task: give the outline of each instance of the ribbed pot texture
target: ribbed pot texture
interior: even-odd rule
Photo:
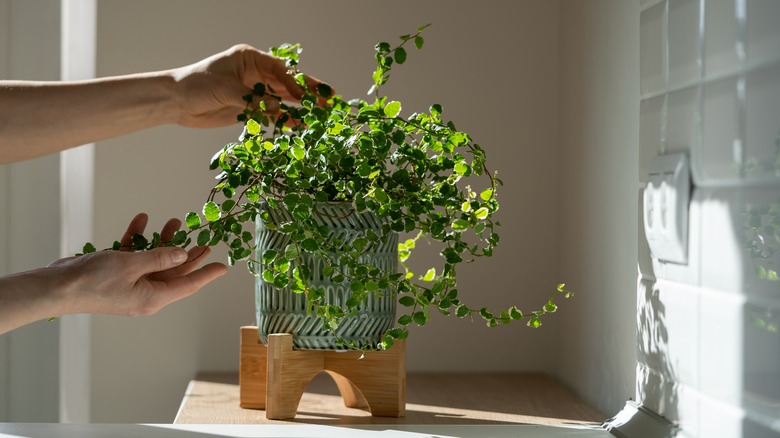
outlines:
[[[307,303],[304,294],[293,293],[288,287],[280,289],[265,281],[260,274],[256,280],[256,306],[257,324],[262,342],[267,343],[268,335],[276,333],[292,333],[294,347],[300,349],[323,349],[332,350],[344,348],[335,343],[335,336],[323,328],[322,322],[313,314],[306,315]],[[384,332],[394,324],[396,309],[396,300],[390,290],[383,290],[379,296],[371,295],[359,308],[358,314],[343,321],[336,331],[340,338],[357,343],[376,345]],[[363,236],[365,230],[372,229],[381,235],[381,223],[373,214],[355,213],[349,203],[316,204],[315,220],[330,229],[329,238],[339,238],[348,246],[358,237]],[[351,295],[348,281],[341,284],[335,283],[322,275],[323,262],[312,253],[302,252],[302,258],[313,274],[308,283],[311,288],[325,287],[327,304],[344,305]],[[359,260],[395,274],[398,261],[397,250],[398,236],[394,234],[385,245],[373,245]],[[288,236],[266,228],[262,220],[258,219],[256,236],[258,255],[271,248],[283,253],[290,240]],[[281,209],[270,209],[265,204],[261,207],[269,212],[272,224],[280,224],[291,220],[290,213]]]

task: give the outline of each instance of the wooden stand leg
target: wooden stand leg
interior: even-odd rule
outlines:
[[[344,401],[345,406],[351,408],[356,408],[360,409],[369,407],[368,402],[358,388],[348,379],[334,372],[326,371],[333,379],[336,383],[340,393]]]
[[[245,408],[266,409],[266,418],[277,420],[294,418],[304,391],[311,379],[322,371],[326,371],[335,381],[347,407],[358,408],[368,407],[374,416],[401,417],[405,415],[406,392],[405,341],[397,341],[391,350],[367,353],[362,360],[359,352],[338,352],[323,350],[293,350],[292,334],[270,334],[267,347],[260,342],[257,327],[241,327],[240,368],[239,378],[240,392],[240,407]]]
[[[241,327],[240,348],[239,384],[240,400],[240,407],[252,409],[265,409],[266,404],[267,357],[268,353],[267,348],[260,340],[257,327],[253,326]]]
[[[300,400],[306,387],[313,377],[324,369],[324,352],[302,350],[293,350],[292,334],[270,334],[268,341],[268,367],[266,405],[266,418],[271,419],[290,419],[295,417]]]
[[[353,388],[357,388],[368,405],[373,416],[400,417],[405,416],[406,392],[405,341],[397,341],[390,350],[367,353],[363,359],[358,359],[358,355],[330,352],[326,352],[325,369],[332,375],[336,374],[348,381]],[[345,396],[345,404],[349,402]],[[340,390],[344,384],[339,384]],[[336,379],[338,385],[340,379]]]

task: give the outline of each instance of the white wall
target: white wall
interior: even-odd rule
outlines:
[[[566,313],[562,314],[556,360],[559,377],[589,402],[607,414],[615,413],[634,395],[637,234],[638,113],[639,41],[638,25],[639,7],[634,1],[561,2],[560,99],[560,166],[556,173],[561,176],[559,199],[559,274],[577,294],[565,307]]]
[[[23,271],[43,266],[59,257],[59,160],[57,155],[16,164],[0,166],[0,217],[0,274]],[[59,322],[49,323],[44,321],[28,325],[13,332],[0,336],[0,421],[58,421],[58,366]],[[55,80],[59,78],[59,2],[55,0],[41,0],[34,2],[15,0],[0,0],[0,74],[3,79]]]
[[[780,95],[780,29],[776,26],[780,5],[777,1],[679,1],[644,1],[641,17],[641,169],[646,169],[654,156],[681,151],[690,155],[693,174],[693,193],[690,207],[688,259],[686,264],[668,263],[643,247],[640,258],[641,274],[638,292],[639,327],[637,400],[679,425],[683,437],[775,437],[780,435],[780,336],[780,282],[776,279],[780,268]],[[639,180],[648,180],[643,171]]]
[[[502,243],[494,258],[462,270],[461,293],[474,305],[537,307],[543,305],[556,283],[566,280],[581,293],[574,301],[567,302],[536,331],[520,325],[488,330],[483,324],[437,318],[424,330],[415,330],[409,340],[408,370],[555,370],[560,348],[556,343],[558,328],[567,324],[580,306],[598,307],[599,294],[591,293],[589,284],[580,282],[580,267],[558,267],[558,212],[569,214],[568,205],[556,201],[561,174],[558,158],[558,2],[518,1],[397,1],[387,5],[374,2],[298,2],[292,4],[264,1],[139,1],[101,0],[98,5],[98,76],[174,67],[192,62],[241,41],[265,48],[285,42],[301,42],[304,48],[302,69],[329,82],[344,96],[363,96],[369,86],[374,42],[393,39],[431,21],[423,52],[411,52],[407,64],[394,70],[387,92],[404,103],[404,113],[425,109],[432,103],[442,103],[446,115],[487,149],[491,163],[507,184],[502,193]],[[149,318],[127,319],[100,316],[93,319],[92,390],[92,421],[166,422],[172,420],[188,381],[199,370],[236,370],[238,362],[238,327],[254,323],[253,278],[240,266],[198,294]],[[201,208],[213,180],[206,166],[214,151],[239,135],[238,127],[204,131],[162,127],[96,145],[95,242],[104,247],[120,236],[128,220],[140,210],[151,214],[151,228],[158,228],[165,219]],[[626,300],[633,300],[629,283]],[[629,395],[620,393],[621,403]]]

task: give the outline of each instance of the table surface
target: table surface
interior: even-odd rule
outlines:
[[[406,416],[401,418],[372,417],[367,410],[345,407],[334,382],[325,372],[312,379],[301,400],[296,418],[292,420],[267,420],[263,410],[243,409],[239,407],[238,373],[210,373],[200,373],[189,385],[174,424],[256,424],[305,423],[325,425],[397,424],[500,425],[521,424],[552,425],[599,425],[608,417],[583,401],[555,380],[543,374],[531,373],[408,373],[407,378],[407,397]]]
[[[29,423],[0,423],[0,437],[18,438],[170,438],[302,438],[428,438],[443,436],[454,438],[514,438],[521,437],[532,438],[615,438],[609,432],[600,427],[584,425],[561,425],[557,426],[537,425],[353,425],[328,426],[309,424],[247,424],[237,425],[215,424],[89,424],[69,423],[65,424]]]

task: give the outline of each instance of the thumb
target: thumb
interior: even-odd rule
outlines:
[[[136,257],[137,262],[137,267],[142,275],[157,272],[164,271],[180,265],[186,261],[188,256],[186,250],[176,247],[161,247],[150,250],[131,253],[126,254]]]

